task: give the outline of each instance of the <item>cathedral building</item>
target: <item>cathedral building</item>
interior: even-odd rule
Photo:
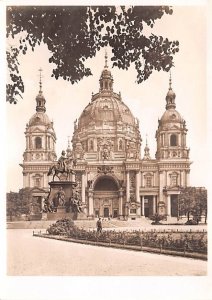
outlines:
[[[75,167],[77,187],[83,204],[85,208],[85,212],[88,217],[109,217],[122,219],[126,218],[135,219],[142,217],[148,217],[156,213],[172,217],[177,216],[177,196],[180,191],[180,187],[185,187],[189,185],[189,174],[190,170],[189,151],[186,144],[187,129],[185,121],[177,110],[175,100],[176,96],[172,88],[171,77],[168,92],[165,99],[165,111],[158,123],[156,133],[157,151],[154,159],[150,157],[149,148],[147,142],[144,148],[143,157],[141,157],[142,140],[139,128],[139,120],[135,118],[123,100],[121,94],[113,91],[113,78],[107,64],[107,55],[105,61],[105,66],[101,74],[99,82],[99,92],[92,95],[91,100],[82,112],[79,118],[75,121],[72,142],[72,148],[68,145],[67,156],[71,154],[78,160]],[[32,117],[27,125],[26,132],[26,147],[23,164],[24,187],[36,188],[35,195],[49,191],[47,173],[49,167],[56,158],[55,149],[56,138],[53,126],[45,112],[45,102],[41,87],[37,99],[36,113]]]

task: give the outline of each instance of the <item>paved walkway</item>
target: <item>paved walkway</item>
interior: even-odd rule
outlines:
[[[7,271],[8,275],[86,275],[148,275],[154,276],[161,275],[206,275],[207,269],[207,262],[199,260],[195,260],[187,258],[169,256],[116,249],[92,246],[40,238],[32,236],[32,230],[15,230],[11,229],[7,231],[8,242],[7,255],[8,256]]]

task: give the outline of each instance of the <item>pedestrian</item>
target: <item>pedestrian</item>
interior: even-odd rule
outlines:
[[[101,218],[99,218],[96,224],[97,228],[97,233],[101,233],[102,231],[102,223]]]

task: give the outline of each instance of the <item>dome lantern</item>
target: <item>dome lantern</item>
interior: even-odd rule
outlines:
[[[171,72],[170,73],[169,84],[169,88],[166,98],[166,110],[173,109],[171,108],[175,109],[176,107],[175,101],[176,95],[172,89],[172,85]]]
[[[107,57],[107,52],[105,52],[105,65],[103,70],[99,81],[100,81],[100,92],[109,91],[113,91],[113,78],[109,69],[108,68],[107,61],[108,55]]]
[[[44,112],[44,113],[46,112],[46,108],[45,105],[46,101],[43,95],[42,87],[42,83],[41,78],[42,78],[41,74],[42,70],[41,67],[39,70],[40,74],[39,89],[40,87],[39,92],[39,93],[36,98],[36,111],[39,112]]]

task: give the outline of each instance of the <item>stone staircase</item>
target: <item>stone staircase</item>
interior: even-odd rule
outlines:
[[[139,218],[141,219],[133,220],[127,220],[127,221],[115,219],[107,220],[103,220],[102,223],[103,229],[106,228],[114,229],[123,228],[140,228],[148,226],[150,226],[150,225],[152,221],[148,219],[144,218]],[[84,228],[95,229],[96,227],[96,225],[97,219],[93,220],[78,220],[74,221],[75,225],[80,228]]]
[[[59,215],[57,214],[52,214],[52,218],[47,220],[31,221],[26,221],[8,222],[7,225],[7,229],[47,229],[51,224],[56,222],[56,220],[60,219]],[[130,220],[126,221],[114,219],[110,219],[112,220],[104,220],[102,221],[103,229],[110,228],[110,229],[127,228],[140,228],[149,226],[151,224],[151,220],[145,219]],[[87,229],[96,229],[96,225],[97,219],[91,220],[85,220],[81,219],[83,220],[74,220],[74,223],[77,227]],[[70,219],[70,217],[69,213],[65,216]],[[61,218],[63,218],[64,218],[64,215],[61,215]]]

